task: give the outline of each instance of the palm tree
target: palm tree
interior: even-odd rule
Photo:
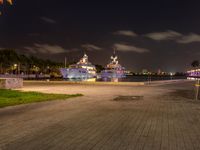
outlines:
[[[11,6],[13,4],[13,0],[6,0]],[[5,0],[0,0],[0,4],[3,4]]]
[[[1,50],[0,53],[0,68],[1,74],[3,71],[4,73],[6,69],[8,71],[13,69],[11,68],[15,65],[13,64],[18,64],[19,62],[19,57],[17,53],[15,51],[11,50],[8,50],[4,49],[6,50]]]
[[[0,74],[8,72],[11,72],[20,73],[20,71],[22,71],[27,74],[32,73],[50,73],[51,71],[54,72],[59,72],[59,68],[62,67],[64,67],[62,63],[56,62],[50,61],[52,60],[44,60],[40,58],[33,56],[29,56],[17,54],[14,50],[3,49],[5,50],[0,50]]]
[[[19,55],[19,61],[20,67],[23,72],[27,74],[28,72],[28,70],[30,62],[29,56],[28,58],[26,55]]]
[[[4,71],[3,70],[3,66],[5,62],[6,58],[3,51],[0,51],[0,73],[1,75]]]
[[[98,73],[100,73],[103,69],[104,71],[104,67],[101,65],[97,65],[99,64],[95,65],[97,72]]]
[[[194,60],[191,64],[192,67],[196,68],[200,66],[200,62],[198,60]]]
[[[7,1],[11,6],[13,4],[13,0],[4,0],[0,0],[0,5],[3,5],[4,3],[4,1]],[[2,15],[2,11],[0,9],[0,15]]]

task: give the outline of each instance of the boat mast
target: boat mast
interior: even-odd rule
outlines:
[[[113,53],[115,57],[116,54],[116,48],[114,46]]]
[[[116,54],[116,48],[114,46],[113,51],[113,56],[111,56],[112,63],[114,64],[118,64],[118,59],[117,61],[118,58]]]
[[[86,48],[83,50],[84,54],[85,56],[86,54],[87,48],[86,50]]]

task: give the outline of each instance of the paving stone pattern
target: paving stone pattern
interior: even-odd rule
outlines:
[[[57,101],[31,104],[5,108],[0,110],[0,149],[17,150],[49,150],[53,149],[58,150],[200,150],[200,102],[195,102],[192,98],[190,99],[177,94],[172,94],[178,90],[192,90],[192,83],[188,82],[178,82],[172,84],[137,87],[131,86],[105,86],[75,85],[44,86],[32,85],[25,85],[24,90],[28,90],[33,89],[49,93],[54,91],[54,93],[72,93],[76,92],[85,94],[85,96],[64,101]],[[135,96],[144,96],[138,100],[116,101],[112,100],[119,96]]]

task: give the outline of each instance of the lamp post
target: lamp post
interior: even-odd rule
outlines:
[[[173,74],[174,75],[171,71],[170,74],[170,80],[174,79],[173,78]]]
[[[21,71],[20,64],[20,63],[18,63],[18,75],[20,75],[20,69]]]
[[[196,86],[196,89],[195,100],[199,100],[199,93],[200,81],[198,78],[195,86]]]
[[[16,64],[14,64],[14,69],[16,70],[16,74],[19,75],[20,73],[20,63]]]
[[[14,73],[17,74],[18,74],[18,65],[16,64],[14,64]]]
[[[150,86],[151,83],[152,78],[151,80],[151,74],[152,73],[148,72],[148,83]]]

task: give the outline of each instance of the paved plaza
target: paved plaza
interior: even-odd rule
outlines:
[[[9,107],[0,109],[0,150],[49,150],[53,149],[58,150],[200,150],[200,102],[193,100],[194,90],[194,83],[189,81],[178,81],[178,82],[140,86],[122,85],[94,85],[58,84],[26,83],[22,90],[27,91],[38,91],[48,93],[63,93],[70,94],[81,93],[85,96],[69,99],[65,101],[61,100]]]

